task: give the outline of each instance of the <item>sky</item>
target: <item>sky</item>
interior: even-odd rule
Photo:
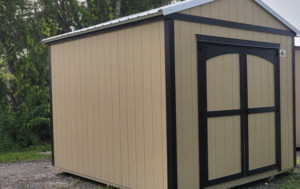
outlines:
[[[299,30],[300,30],[300,9],[299,11],[300,5],[300,0],[263,0],[263,2],[264,2],[274,10],[277,12],[290,23],[294,26]],[[300,46],[300,38],[296,38],[296,43],[294,43],[298,46]]]

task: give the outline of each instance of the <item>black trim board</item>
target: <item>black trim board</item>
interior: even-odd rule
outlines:
[[[246,40],[242,40],[238,39],[230,38],[219,37],[211,36],[196,34],[197,41],[213,43],[220,44],[232,45],[237,46],[255,47],[264,48],[271,48],[278,49],[280,48],[280,44],[274,43],[262,42]]]
[[[221,20],[217,19],[209,18],[198,16],[190,15],[179,13],[175,13],[165,16],[168,18],[172,18],[178,20],[193,22],[211,25],[221,26],[226,27],[240,29],[254,31],[268,33],[276,34],[281,35],[291,36],[295,37],[296,35],[297,34],[292,31],[284,30],[266,27],[254,25],[240,23],[229,21]]]
[[[169,189],[178,189],[177,172],[177,152],[176,117],[176,101],[175,78],[175,58],[174,35],[174,19],[167,19],[164,21],[165,35],[165,62],[166,84],[166,98],[167,132],[167,164],[168,186]]]
[[[295,77],[295,59],[295,41],[293,37],[292,39],[292,72],[293,88],[293,135],[294,155],[294,167],[298,166],[297,165],[296,150],[296,91],[295,82],[296,84]]]
[[[53,139],[54,141],[53,130],[53,112],[52,95],[52,85],[51,68],[51,46],[48,46],[48,56],[49,72],[49,85],[50,101],[50,118],[51,140],[52,159],[52,165],[55,166],[54,155],[54,143]]]

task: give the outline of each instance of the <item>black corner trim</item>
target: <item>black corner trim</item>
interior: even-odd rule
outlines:
[[[297,36],[295,35],[297,34],[292,31],[290,31],[278,29],[266,27],[240,23],[229,21],[222,20],[210,18],[202,17],[198,16],[190,15],[179,13],[175,13],[168,15],[165,17],[172,18],[178,20],[193,22],[205,24],[212,25],[227,27],[239,29],[254,31],[268,33],[276,34],[280,35],[291,36]]]
[[[50,123],[51,137],[51,141],[52,157],[52,165],[55,166],[54,155],[54,144],[53,127],[53,113],[52,96],[52,85],[51,68],[51,46],[48,46],[48,56],[49,72],[49,85],[50,101]]]
[[[174,35],[174,19],[167,19],[164,21],[165,37],[165,56],[166,90],[166,98],[167,132],[167,163],[168,185],[168,189],[178,189],[177,174],[177,152],[176,129],[176,101],[175,78],[175,58]]]
[[[64,42],[70,41],[72,40],[81,38],[95,35],[109,32],[117,30],[126,28],[143,24],[147,23],[164,19],[164,16],[160,15],[161,16],[157,16],[146,19],[141,20],[124,24],[117,26],[112,27],[105,29],[95,31],[81,34],[80,35],[72,36],[70,37],[57,40],[58,41],[47,42],[44,44],[51,45]]]
[[[274,43],[261,42],[257,41],[243,40],[231,38],[227,38],[211,36],[196,34],[197,41],[213,43],[230,45],[239,46],[252,47],[267,48],[278,49],[280,48],[280,44]]]
[[[294,154],[294,167],[298,166],[297,165],[296,150],[296,96],[295,79],[295,61],[295,41],[293,37],[292,39],[292,72],[293,88],[293,136]]]

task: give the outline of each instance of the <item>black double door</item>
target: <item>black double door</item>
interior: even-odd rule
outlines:
[[[198,42],[198,59],[199,131],[200,161],[200,178],[202,188],[213,185],[266,171],[274,169],[280,169],[280,111],[279,64],[278,49],[266,48],[258,48],[232,45]]]

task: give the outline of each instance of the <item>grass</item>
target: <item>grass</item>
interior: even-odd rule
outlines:
[[[39,152],[51,151],[51,145],[47,143],[48,144],[43,144],[27,148],[20,151],[14,151],[2,153],[0,155],[0,163],[16,162],[19,161],[26,160],[28,161],[33,160],[37,160],[45,158],[51,158],[51,154],[39,154]]]

